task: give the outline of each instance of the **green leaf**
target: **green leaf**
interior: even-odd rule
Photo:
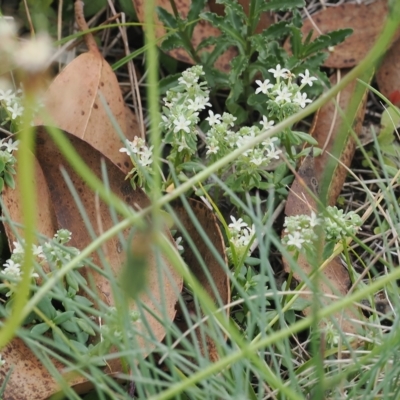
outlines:
[[[176,33],[172,33],[165,39],[164,39],[160,46],[161,50],[165,52],[169,52],[171,50],[176,48],[185,47],[183,42],[180,36]]]
[[[270,0],[270,1],[263,3],[260,8],[257,12],[272,11],[290,11],[296,8],[302,8],[306,5],[304,0]]]
[[[0,178],[0,192],[2,192],[4,188],[4,180],[1,176]]]
[[[240,78],[242,74],[246,69],[248,65],[248,57],[245,55],[237,55],[231,62],[232,70],[231,70],[229,79],[231,83],[231,84],[235,84]]]
[[[85,297],[79,295],[75,295],[73,299],[75,301],[81,305],[88,307],[90,307],[94,304],[90,300]]]
[[[291,31],[291,28],[288,21],[281,21],[279,22],[274,24],[270,26],[266,29],[260,34],[259,34],[264,40],[268,41],[280,39],[284,37],[289,35]]]
[[[201,11],[205,8],[206,0],[195,0],[197,1],[192,1],[191,4],[188,14],[187,19],[189,23],[198,19]],[[187,29],[186,27],[185,31],[188,35],[189,38],[192,38],[194,28],[195,28],[196,24],[192,23],[187,25]]]
[[[6,185],[12,189],[15,189],[15,183],[13,175],[12,175],[7,171],[5,171],[4,174],[4,181]]]
[[[244,49],[246,45],[246,43],[239,31],[234,28],[229,24],[227,22],[225,18],[209,12],[204,12],[199,16],[203,19],[209,22],[213,25],[218,28],[224,33],[232,38],[236,43],[242,53],[244,53]]]
[[[381,121],[381,129],[377,140],[380,145],[391,144],[395,141],[395,137],[393,134],[394,130],[399,126],[400,122],[399,108],[391,106],[387,107],[382,114]]]
[[[65,276],[66,281],[69,286],[75,291],[78,292],[79,290],[79,285],[74,273],[74,271],[70,270]]]
[[[83,331],[92,336],[95,336],[96,334],[94,330],[89,324],[87,321],[81,318],[77,318],[76,321],[79,326],[82,330]]]
[[[36,335],[41,336],[50,329],[50,326],[46,323],[40,323],[36,325],[29,331],[33,334]]]
[[[81,329],[77,323],[76,320],[78,319],[75,317],[73,317],[69,320],[65,321],[61,324],[59,325],[66,331],[72,333],[77,333],[81,331]]]
[[[52,306],[51,298],[48,296],[44,296],[40,301],[37,306],[38,308],[48,319],[53,320],[57,317],[57,311],[53,305]]]
[[[57,317],[53,319],[54,324],[56,325],[60,325],[69,320],[74,316],[75,312],[73,311],[66,311],[61,313],[57,316]]]
[[[163,8],[161,7],[156,7],[156,12],[158,17],[165,27],[167,27],[173,29],[178,29],[178,23],[174,15],[173,15]]]
[[[318,143],[315,138],[314,138],[310,135],[307,133],[299,131],[292,131],[293,134],[297,137],[303,142],[305,142],[315,146],[318,146]]]
[[[302,54],[302,58],[305,58],[312,54],[325,49],[329,47],[334,46],[341,43],[349,36],[353,33],[353,29],[341,29],[336,31],[335,31],[328,34],[322,35],[318,37],[312,42],[306,46],[304,46]]]
[[[189,162],[188,162],[181,164],[181,167],[183,171],[187,171],[189,172],[196,173],[201,171],[204,170],[205,167],[200,163],[191,161]]]
[[[296,27],[293,26],[291,29],[291,35],[290,39],[291,47],[293,55],[297,58],[301,58],[302,56],[303,51],[302,38],[302,33],[300,29]]]

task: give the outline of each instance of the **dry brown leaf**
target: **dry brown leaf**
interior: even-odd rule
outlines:
[[[221,35],[220,30],[213,26],[208,21],[203,21],[197,23],[194,29],[191,42],[195,50],[203,40],[210,37],[217,37]],[[230,62],[237,53],[234,48],[230,48],[217,59],[213,67],[227,73],[231,70]],[[168,54],[172,57],[180,61],[190,64],[195,64],[194,60],[189,55],[183,48],[177,48],[169,51]],[[141,0],[132,0],[140,23],[144,23],[145,15],[145,1]],[[177,9],[182,18],[186,18],[190,8],[191,0],[182,0],[176,3]],[[156,16],[156,37],[161,38],[166,35],[166,31],[159,19]],[[174,14],[169,0],[157,0],[155,6],[165,8],[170,14]],[[207,49],[203,49],[202,51],[207,51]]]
[[[34,184],[36,189],[36,232],[47,237],[52,238],[57,230],[57,223],[50,197],[46,181],[39,163],[35,160],[34,168],[35,172]],[[18,179],[16,179],[16,185],[15,189],[5,186],[2,194],[2,198],[5,210],[2,213],[4,218],[5,212],[10,216],[11,223],[4,221],[5,232],[7,236],[8,242],[10,249],[14,248],[13,242],[18,240],[15,231],[17,232],[19,237],[24,237],[23,228],[18,227],[14,224],[19,224],[23,225],[23,216],[21,206],[21,192],[20,194]],[[17,178],[19,174],[19,164],[17,163],[15,167],[16,171]]]
[[[376,74],[376,78],[379,89],[382,94],[393,102],[392,95],[395,91],[400,92],[400,39],[398,39],[391,47],[386,54]],[[398,97],[394,103],[399,104],[399,99]]]
[[[100,200],[96,206],[96,195],[70,167],[43,127],[37,127],[37,153],[39,162],[45,175],[59,227],[69,229],[72,233],[71,245],[82,249],[91,243],[92,239],[83,223],[82,218],[70,192],[61,174],[62,167],[71,179],[97,236],[115,225],[107,205]],[[25,400],[43,400],[59,390],[51,375],[19,339],[14,339],[2,352],[7,358],[7,365],[0,370],[0,376],[4,376],[14,364],[14,359],[18,366],[11,375],[4,398],[8,400],[14,399]],[[162,274],[157,268],[154,254],[148,254],[149,268],[147,275],[147,286],[152,297],[141,295],[142,302],[162,320],[161,311],[158,305],[162,305],[171,322],[176,314],[175,306],[182,284],[182,279],[175,271],[167,260],[163,259],[166,269]],[[143,208],[149,205],[148,197],[140,190],[133,190],[129,182],[125,180],[124,173],[87,143],[72,135],[65,133],[79,155],[86,163],[94,174],[101,179],[101,161],[105,163],[111,191],[135,209]],[[144,324],[139,325],[143,328],[143,334],[137,339],[145,357],[154,348],[153,339],[162,340],[165,334],[164,326],[148,313],[141,317],[147,320],[151,335]],[[110,281],[105,276],[87,269],[83,273],[91,277],[88,282],[94,281],[96,287],[93,288],[99,298],[110,306],[114,305]],[[113,237],[102,247],[114,273],[118,275],[125,260],[118,237]],[[120,359],[109,359],[103,373],[112,374],[122,372]],[[73,376],[69,385],[83,384],[82,388],[90,385],[86,378],[79,376]],[[100,266],[97,254],[92,254],[92,260]],[[133,237],[131,245],[135,247],[137,237]],[[56,362],[55,365],[60,372],[63,366]]]
[[[126,122],[126,114],[125,107],[118,81],[110,66],[101,55],[91,35],[84,36],[90,51],[79,56],[64,68],[51,84],[45,95],[44,102],[45,107],[42,115],[48,116],[54,125],[86,141],[120,167],[126,174],[129,170],[131,165],[128,155],[119,151],[123,144],[116,130],[108,113],[107,107],[124,135],[127,131]],[[82,30],[88,29],[83,17],[82,3],[77,1],[75,5],[77,21]],[[39,125],[44,123],[44,118],[37,118],[34,124]]]
[[[348,107],[354,95],[356,87],[356,80],[348,85],[338,94],[337,98],[329,101],[319,110],[314,119],[311,135],[317,140],[319,148],[324,150],[323,154],[315,159],[316,177],[319,181],[322,177],[329,158],[338,133],[342,124],[342,118],[340,112],[338,112],[334,101],[338,99],[338,106],[345,111]],[[349,167],[353,158],[356,146],[355,141],[351,135],[348,135],[346,144],[339,159],[342,164],[338,164],[329,187],[328,202],[329,205],[335,205],[347,175],[347,171],[346,167]],[[357,114],[354,118],[352,124],[353,131],[358,135],[361,133],[363,120],[364,120],[367,96],[366,91],[363,99],[358,105]],[[330,80],[333,86],[337,83],[337,74],[334,74]],[[341,75],[345,76],[348,71],[341,71]]]
[[[263,12],[260,17],[259,22],[255,30],[255,33],[261,33],[265,29],[272,25],[275,21],[273,13],[268,12]],[[224,11],[225,7],[223,4],[217,4],[215,0],[209,0],[208,3],[210,10],[220,16],[226,16]],[[238,3],[243,7],[245,14],[249,16],[250,0],[238,0]]]
[[[336,68],[349,68],[355,66],[364,58],[375,42],[382,30],[388,13],[388,4],[387,0],[380,0],[367,4],[357,4],[343,3],[337,6],[327,8],[312,15],[310,19],[305,20],[301,30],[304,38],[313,30],[312,41],[321,34],[326,34],[332,31],[339,29],[351,28],[355,32],[342,43],[336,46],[323,65],[327,67]],[[287,40],[284,47],[288,50],[291,44]],[[399,31],[396,36],[399,37]]]
[[[180,202],[176,202],[171,205],[178,218],[195,244],[198,251],[201,255],[207,267],[210,276],[216,288],[218,294],[215,293],[208,277],[189,245],[185,245],[185,250],[183,256],[186,263],[199,282],[212,299],[217,303],[218,297],[224,305],[228,304],[230,300],[230,287],[229,278],[212,253],[210,249],[201,236],[190,217],[184,205]],[[193,199],[189,199],[189,203],[192,210],[205,233],[223,259],[227,264],[224,241],[221,233],[214,213],[210,210],[202,203]],[[218,361],[218,354],[217,347],[211,337],[206,336],[207,349],[204,349],[202,337],[202,326],[195,330],[198,339],[198,343],[203,355],[207,354],[211,361]],[[177,318],[182,320],[176,323],[183,333],[189,328],[182,315],[181,317],[178,311]],[[193,303],[187,304],[187,308],[190,312],[197,313]]]

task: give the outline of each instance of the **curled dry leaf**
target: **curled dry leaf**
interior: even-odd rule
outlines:
[[[195,50],[203,40],[210,37],[217,37],[221,35],[220,30],[211,25],[209,22],[203,21],[197,23],[194,29],[191,42]],[[230,71],[230,62],[236,55],[236,50],[230,48],[217,59],[214,65],[217,69],[227,73]],[[194,60],[189,55],[183,48],[175,48],[168,52],[170,56],[180,61],[190,64],[195,64]],[[142,24],[145,20],[145,1],[141,0],[132,0],[139,20]],[[181,18],[186,18],[190,8],[191,0],[183,0],[175,3]],[[156,7],[161,7],[167,10],[170,14],[174,14],[169,0],[157,0],[155,4]],[[166,35],[166,31],[159,19],[156,16],[156,37],[161,38]],[[207,49],[203,49],[202,51],[207,51]]]
[[[327,34],[332,31],[339,29],[352,28],[354,33],[342,43],[336,46],[324,63],[324,66],[334,68],[349,68],[358,64],[367,54],[383,29],[388,12],[388,4],[387,0],[380,0],[367,4],[357,4],[343,3],[337,6],[327,8],[312,15],[310,19],[305,20],[302,29],[304,39],[313,29],[312,41],[321,34]],[[290,49],[289,39],[285,44],[285,48]],[[399,37],[399,31],[396,36]]]
[[[355,95],[355,90],[365,90],[361,100],[357,105],[357,111],[351,122],[351,128],[357,135],[361,134],[366,107],[367,93],[364,86],[359,86],[356,81],[353,81],[340,92],[335,99],[332,99],[323,106],[321,108],[315,116],[313,123],[311,135],[317,140],[319,146],[323,151],[322,156],[315,158],[315,173],[318,180],[322,178],[326,166],[335,143],[338,141],[338,135],[342,126],[343,118],[337,108],[337,105],[345,113]],[[347,169],[350,165],[354,155],[356,144],[353,135],[347,135],[345,144],[339,158],[340,162],[336,164],[336,168],[329,186],[328,195],[328,205],[334,205],[341,191],[347,175]],[[330,79],[332,85],[338,84],[338,76],[345,76],[348,71],[344,70],[333,75]]]
[[[400,39],[393,43],[393,44],[384,57],[382,62],[376,74],[376,78],[379,90],[383,95],[389,99],[396,105],[400,105],[400,100],[399,96],[396,97],[392,94],[400,91]]]
[[[184,205],[179,200],[172,204],[174,212],[193,242],[198,252],[203,258],[207,271],[205,271],[198,260],[194,251],[190,248],[189,244],[185,241],[183,257],[189,268],[196,278],[216,304],[225,305],[229,303],[230,299],[230,285],[228,276],[217,260],[197,229]],[[189,204],[202,229],[224,261],[227,264],[224,241],[214,213],[210,210],[202,203],[193,199],[189,199]],[[201,325],[196,330],[199,348],[201,349],[203,356],[207,354],[211,361],[218,361],[218,353],[216,344],[210,336],[206,336],[207,349],[204,348],[202,336],[204,329]],[[183,315],[178,310],[177,317],[180,321],[176,323],[183,333],[190,328]],[[187,305],[188,312],[196,313],[196,308],[193,301]],[[197,317],[200,319],[203,315]]]
[[[50,138],[44,127],[37,127],[37,156],[45,176],[59,228],[68,228],[72,233],[71,245],[81,249],[89,245],[93,239],[83,224],[82,217],[61,173],[61,168],[69,175],[97,237],[115,225],[115,221],[111,216],[109,206],[100,200],[96,195],[74,171]],[[156,257],[152,254],[148,254],[147,287],[149,295],[144,294],[140,296],[141,302],[162,321],[164,320],[164,325],[148,312],[141,314],[141,319],[148,322],[139,325],[138,342],[144,357],[150,353],[154,347],[154,339],[162,340],[165,334],[166,318],[172,321],[176,313],[175,305],[183,281],[163,256],[163,266],[156,265]],[[46,369],[19,339],[14,339],[2,352],[7,359],[7,365],[0,370],[0,377],[4,377],[15,362],[21,369],[12,373],[3,399],[36,400],[43,400],[59,390],[58,385]],[[133,190],[122,171],[89,144],[73,135],[64,132],[79,155],[98,178],[102,180],[101,163],[105,165],[108,176],[110,190],[119,197],[128,205],[137,210],[150,205],[147,196],[139,189]],[[87,268],[83,273],[95,285],[93,289],[99,299],[110,306],[114,305],[112,289],[109,277]],[[124,245],[114,236],[101,247],[104,252],[114,274],[118,275],[125,260],[122,250]],[[106,361],[108,365],[103,372],[108,374],[122,372],[121,361],[117,358],[111,358]],[[87,388],[90,384],[85,377],[76,375],[71,378],[70,386],[80,385]],[[97,265],[102,266],[97,253],[93,253],[92,258]],[[63,365],[55,361],[56,368],[62,372]],[[135,247],[135,235],[130,244]],[[123,234],[128,237],[129,231]],[[24,361],[20,361],[22,356]]]

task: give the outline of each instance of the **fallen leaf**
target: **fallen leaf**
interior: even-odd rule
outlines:
[[[57,223],[50,197],[46,181],[40,165],[35,159],[34,167],[35,171],[35,176],[34,181],[36,193],[31,196],[36,196],[36,232],[49,238],[53,237],[57,230]],[[23,228],[17,225],[23,225],[24,220],[20,203],[21,199],[21,194],[18,179],[15,179],[15,190],[5,185],[2,195],[3,207],[2,214],[4,218],[4,222],[5,232],[7,236],[9,246],[11,250],[14,248],[13,242],[17,242],[18,236],[23,239],[24,235]],[[16,172],[16,176],[18,176],[19,167],[17,162],[15,166]],[[10,222],[7,221],[5,213],[9,215]]]
[[[208,271],[205,271],[196,256],[195,252],[190,248],[189,244],[184,244],[184,250],[183,257],[190,270],[211,298],[216,304],[225,305],[229,303],[230,299],[230,285],[228,276],[215,257],[196,227],[184,205],[179,201],[172,203],[174,212],[195,245],[198,252],[202,257]],[[205,234],[213,245],[216,251],[227,265],[224,241],[221,233],[214,213],[210,210],[202,203],[193,199],[189,199],[189,205],[197,220]],[[206,335],[206,339],[207,349],[204,348],[203,339],[204,325],[195,329],[199,347],[203,355],[207,354],[210,360],[214,361],[218,360],[218,353],[216,344],[210,336]],[[190,328],[183,315],[178,310],[176,324],[183,333]],[[187,312],[196,314],[196,308],[193,301],[187,304]],[[199,315],[199,320],[204,315]],[[230,312],[227,308],[226,313]]]
[[[361,4],[343,3],[339,5],[326,8],[312,15],[311,18],[306,19],[301,30],[304,38],[313,30],[311,40],[313,40],[322,34],[327,34],[335,30],[349,28],[353,29],[353,34],[342,43],[335,47],[323,65],[332,68],[349,68],[355,66],[364,58],[375,42],[382,30],[388,14],[388,2],[385,0],[379,0],[368,4]],[[284,46],[287,51],[290,46],[288,39]],[[395,37],[399,37],[399,30]]]
[[[125,173],[129,172],[131,165],[128,155],[119,151],[123,144],[117,132],[109,115],[110,113],[122,132],[126,134],[126,114],[125,107],[118,81],[110,66],[104,59],[95,45],[91,45],[88,52],[80,55],[64,68],[51,84],[45,95],[44,102],[45,107],[40,117],[35,120],[35,125],[41,125],[50,119],[52,125],[71,133],[91,144],[95,148],[121,168]]]
[[[37,156],[45,176],[59,228],[65,228],[72,232],[70,245],[82,249],[89,245],[93,240],[84,224],[82,217],[61,173],[63,169],[71,180],[78,194],[94,232],[98,236],[115,225],[115,221],[111,216],[109,206],[98,199],[96,195],[74,171],[50,138],[45,127],[38,127],[36,132]],[[166,318],[172,322],[176,312],[175,306],[182,284],[182,279],[170,265],[167,259],[162,256],[163,265],[162,270],[153,253],[147,255],[148,269],[146,273],[146,288],[140,296],[141,301],[150,311],[141,314],[141,319],[148,322],[140,325],[142,331],[137,339],[144,358],[153,350],[155,340],[161,341],[165,334]],[[19,367],[12,372],[4,397],[5,400],[44,400],[60,389],[53,377],[19,339],[14,339],[2,350],[2,354],[7,357],[7,365],[0,369],[0,377],[4,377],[15,363]],[[147,196],[139,189],[134,190],[121,170],[89,144],[73,135],[64,132],[79,155],[98,178],[102,179],[101,164],[104,163],[108,176],[110,190],[119,197],[128,205],[137,210],[150,205]],[[96,272],[92,269],[80,270],[89,283],[94,282],[92,289],[96,294],[96,298],[92,299],[96,305],[99,300],[110,306],[114,306],[113,292],[109,278],[105,275]],[[117,237],[113,237],[101,246],[114,274],[118,275],[125,260],[124,245]],[[103,372],[107,374],[115,374],[122,371],[121,361],[117,358],[109,358]],[[92,384],[86,378],[75,374],[70,381],[70,386],[73,387],[78,384],[86,388]],[[102,265],[96,252],[91,258],[100,268]],[[54,364],[60,373],[64,366],[55,360]],[[138,246],[137,240],[134,235],[129,245]],[[128,230],[123,233],[128,238]],[[164,232],[169,237],[169,230]],[[136,267],[130,264],[130,268]],[[153,317],[152,313],[159,318]]]
[[[191,42],[195,50],[203,40],[210,37],[218,37],[221,33],[219,29],[211,25],[209,22],[203,21],[197,23],[194,29]],[[230,48],[217,59],[213,67],[227,73],[231,70],[230,62],[237,53],[235,49]],[[190,64],[195,64],[194,60],[189,55],[183,48],[176,48],[169,51],[168,54],[172,57],[180,61]],[[145,17],[145,2],[142,0],[132,0],[140,23],[144,23]],[[175,3],[180,15],[183,19],[187,17],[190,8],[191,2],[190,0],[183,0]],[[156,26],[155,30],[157,38],[161,38],[166,35],[166,31],[159,19],[156,16],[155,21]],[[157,0],[154,6],[163,8],[173,15],[173,9],[169,0]],[[208,48],[200,50],[206,52]]]
[[[391,100],[394,105],[400,105],[400,40],[399,38],[390,48],[385,55],[382,62],[377,71],[376,76],[376,80],[380,91],[383,95]]]

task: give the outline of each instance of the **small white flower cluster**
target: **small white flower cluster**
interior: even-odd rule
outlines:
[[[1,353],[0,356],[0,368],[4,366],[6,363],[6,362],[3,357]]]
[[[6,297],[10,297],[14,293],[15,287],[14,285],[20,281],[22,272],[21,270],[21,266],[23,262],[24,254],[24,246],[19,242],[13,242],[14,248],[10,259],[7,260],[3,265],[4,269],[0,270],[0,278],[4,280],[12,280],[7,287],[8,291],[5,293]],[[39,258],[44,258],[42,246],[33,245],[33,255]],[[40,276],[35,272],[31,272],[31,278],[37,278]]]
[[[52,262],[53,265],[60,266],[64,263],[70,261],[75,255],[79,254],[79,250],[73,247],[68,247],[69,251],[64,250],[58,245],[62,245],[68,242],[71,238],[71,232],[65,229],[58,230],[53,239],[46,242],[41,246],[33,244],[32,246],[32,250],[35,261],[39,263],[48,262]],[[0,278],[3,280],[12,280],[13,283],[17,283],[21,278],[21,266],[24,260],[25,250],[25,243],[17,241],[18,242],[13,242],[14,248],[10,258],[3,265],[4,269],[0,270]],[[5,295],[9,298],[14,292],[15,286],[10,283],[10,284],[5,287],[9,290]],[[39,278],[39,276],[36,272],[32,272],[31,277],[34,278]]]
[[[153,146],[149,147],[146,145],[145,140],[137,136],[136,136],[133,141],[126,141],[127,147],[123,147],[118,151],[127,153],[132,159],[134,163],[138,162],[143,167],[149,167],[152,163],[152,154]],[[133,158],[133,153],[136,158]]]
[[[327,212],[329,216],[324,218],[324,227],[327,240],[338,240],[344,237],[349,237],[356,234],[357,230],[361,227],[362,223],[361,217],[353,211],[351,211],[345,214],[343,210],[337,208],[336,206],[332,207],[327,207]]]
[[[287,234],[281,241],[290,250],[294,250],[311,249],[315,240],[317,239],[314,229],[317,225],[322,226],[325,232],[326,241],[338,241],[345,237],[355,235],[357,231],[361,227],[362,223],[361,217],[353,211],[344,214],[343,210],[339,210],[336,206],[332,207],[328,206],[326,210],[327,216],[317,215],[312,211],[311,216],[303,215],[298,215],[285,218],[284,227]]]
[[[296,249],[301,250],[303,247],[312,245],[317,238],[317,237],[314,231],[315,226],[320,225],[321,221],[313,211],[310,216],[306,215],[297,215],[285,218],[284,227],[287,234],[282,241],[289,249]]]
[[[335,327],[331,321],[328,321],[324,329],[326,341],[330,346],[330,347],[334,347],[338,345],[339,344],[340,336],[338,329]]]
[[[237,131],[231,129],[234,125],[235,117],[228,113],[224,113],[222,116],[209,111],[209,117],[205,119],[209,122],[211,129],[206,133],[207,149],[206,155],[214,161],[247,144],[260,134],[262,130],[256,126],[248,127],[243,127]],[[235,171],[236,175],[251,176],[258,170],[266,168],[273,159],[278,159],[282,151],[276,147],[276,143],[280,140],[274,136],[244,151],[235,161]],[[264,130],[270,129],[273,124],[269,123],[266,117],[264,117]]]
[[[0,102],[2,107],[7,113],[8,117],[3,120],[1,124],[2,125],[6,124],[9,121],[14,121],[18,122],[22,116],[24,111],[23,102],[23,93],[22,89],[18,89],[15,91],[11,89],[0,89]]]
[[[0,20],[0,57],[4,62],[8,62],[11,69],[16,67],[29,73],[37,73],[46,69],[49,65],[49,61],[53,51],[50,36],[44,33],[41,33],[31,38],[24,40],[18,40],[17,35],[17,27],[13,19],[1,17]]]
[[[256,94],[261,93],[268,95],[270,108],[272,109],[274,115],[281,115],[280,121],[291,114],[293,114],[298,111],[299,107],[304,108],[307,104],[312,102],[312,100],[307,98],[307,94],[300,91],[307,85],[312,86],[314,81],[318,79],[311,76],[308,69],[306,69],[304,74],[300,73],[298,77],[301,77],[300,86],[293,82],[295,75],[287,69],[281,67],[279,63],[275,68],[271,68],[267,71],[272,74],[276,81],[276,84],[272,83],[269,79],[265,79],[264,81],[256,80],[258,87],[255,92]],[[281,113],[276,113],[280,108],[284,108]]]
[[[164,103],[161,126],[166,132],[165,142],[171,144],[172,148],[171,158],[175,160],[178,152],[178,159],[183,159],[187,155],[194,155],[197,149],[196,140],[196,127],[199,122],[199,112],[212,105],[209,102],[209,91],[206,87],[206,82],[199,82],[200,77],[205,74],[201,66],[197,65],[186,70],[178,80],[179,86],[167,91],[165,98],[163,99]]]
[[[237,255],[239,259],[243,257],[247,248],[255,233],[254,225],[250,228],[246,222],[244,222],[242,218],[237,219],[231,215],[230,217],[233,222],[228,225],[230,236],[230,242],[232,246],[234,246]],[[227,254],[230,255],[230,252]]]

